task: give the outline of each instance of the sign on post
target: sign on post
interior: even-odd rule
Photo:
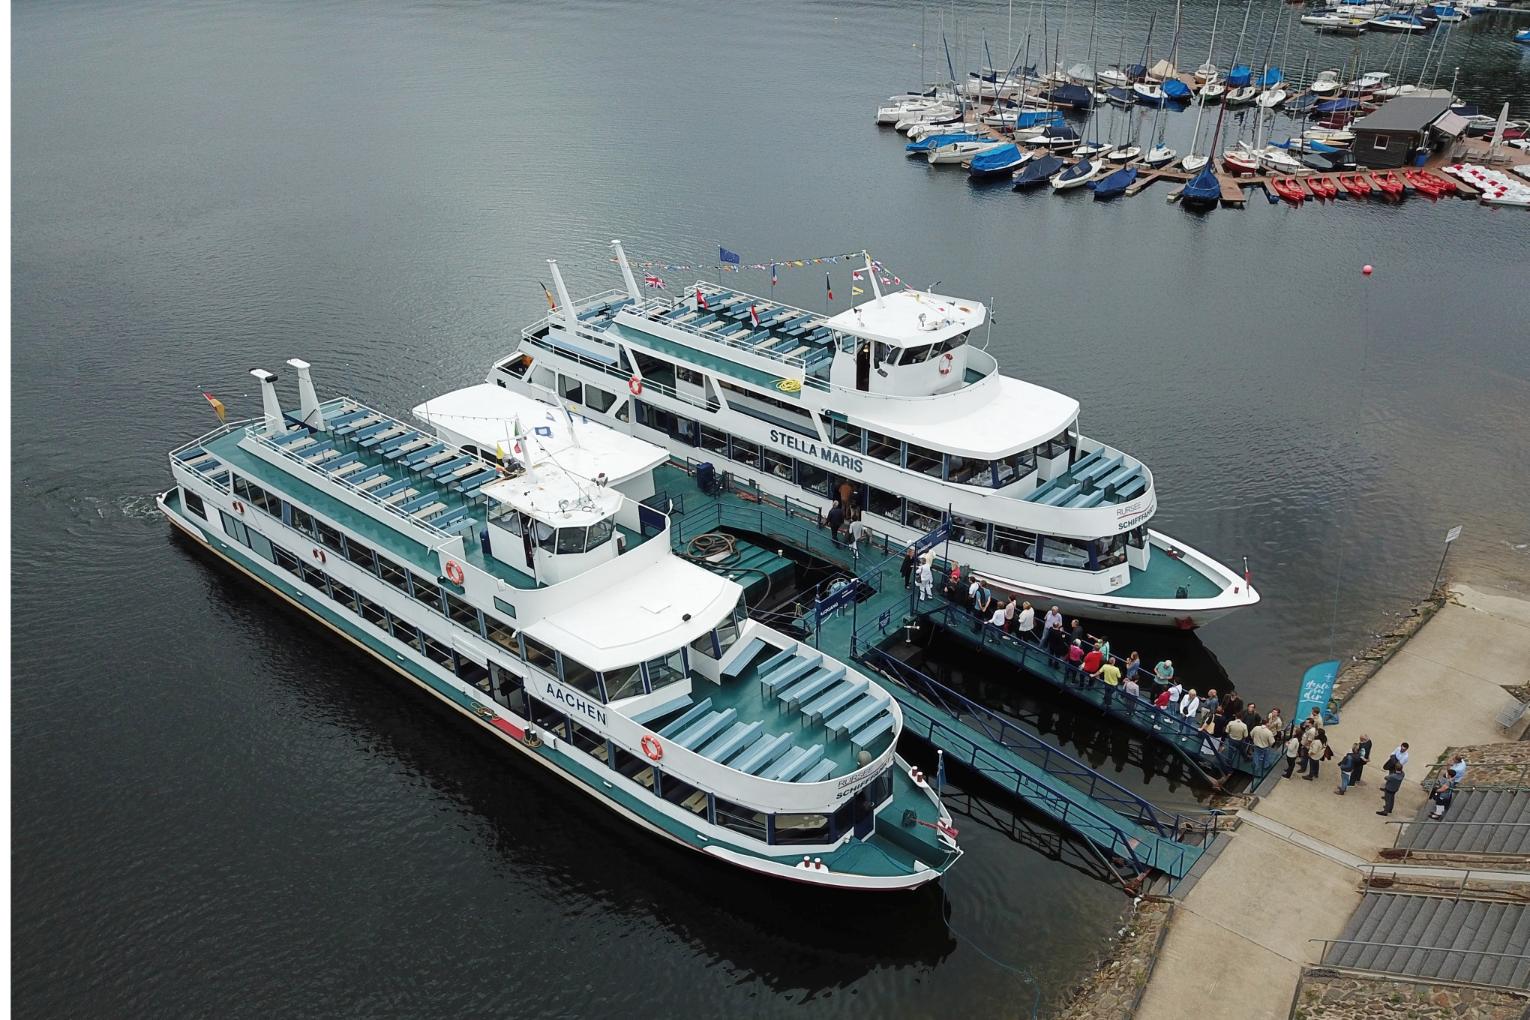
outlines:
[[[1462,533],[1463,527],[1459,525],[1448,530],[1445,540],[1447,545],[1458,539]]]

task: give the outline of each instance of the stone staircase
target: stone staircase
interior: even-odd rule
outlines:
[[[1326,946],[1323,965],[1442,981],[1530,989],[1530,905],[1509,902],[1368,892],[1338,940]]]
[[[1448,855],[1530,855],[1530,790],[1479,789],[1463,789],[1456,794],[1445,819],[1438,824],[1427,820],[1431,804],[1426,804],[1415,822],[1405,825],[1395,845],[1399,849]]]

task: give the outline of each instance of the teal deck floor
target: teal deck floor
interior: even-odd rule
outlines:
[[[1151,599],[1164,599],[1175,598],[1179,586],[1186,588],[1189,598],[1212,598],[1222,593],[1216,583],[1172,557],[1161,549],[1151,550],[1148,566],[1141,570],[1133,568],[1127,585],[1112,591],[1112,597]]]

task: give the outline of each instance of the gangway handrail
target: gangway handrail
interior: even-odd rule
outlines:
[[[1472,949],[1461,947],[1434,947],[1408,944],[1375,942],[1363,940],[1320,938],[1307,939],[1308,942],[1320,942],[1326,945],[1354,945],[1379,948],[1415,950],[1431,953],[1463,953],[1472,955],[1526,960],[1525,953],[1510,953]]]
[[[1190,820],[1176,812],[1167,816],[1151,802],[1114,782],[1087,765],[964,695],[947,687],[911,665],[877,648],[867,648],[862,657],[889,666],[900,679],[907,679],[911,673],[916,683],[926,688],[934,703],[955,718],[965,714],[976,718],[989,738],[1021,754],[1041,754],[1042,761],[1032,762],[1052,774],[1088,778],[1090,788],[1081,791],[1093,799],[1121,810],[1122,814],[1168,838],[1172,838],[1190,824]],[[954,712],[951,703],[959,707]]]

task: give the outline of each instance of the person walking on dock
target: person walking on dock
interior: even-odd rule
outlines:
[[[1158,682],[1165,686],[1170,686],[1174,678],[1174,668],[1171,660],[1165,659],[1159,662],[1154,668],[1154,674]],[[1177,700],[1177,694],[1172,697]]]
[[[1085,658],[1081,642],[1074,640],[1067,650],[1068,678],[1076,682],[1082,683],[1081,670],[1081,664]]]
[[[1383,767],[1390,772],[1394,768],[1399,771],[1404,770],[1409,758],[1408,750],[1409,746],[1407,742],[1402,742],[1392,753]]]
[[[849,526],[850,548],[853,556],[858,558],[859,552],[858,545],[864,533],[864,526],[859,516],[853,514],[852,510],[852,515]]]
[[[1141,669],[1141,663],[1139,654],[1133,650],[1129,655],[1124,666],[1124,677],[1135,682]]]
[[[1180,713],[1184,719],[1192,724],[1197,723],[1201,702],[1195,689],[1191,689],[1181,698]]]
[[[1121,681],[1121,673],[1119,668],[1112,659],[1107,658],[1100,667],[1098,675],[1103,683],[1103,704],[1107,709],[1110,705],[1114,694]]]
[[[1082,673],[1081,680],[1086,676],[1092,679],[1097,678],[1105,659],[1099,649],[1095,647],[1088,651],[1082,659],[1081,668]]]
[[[916,569],[916,556],[914,547],[910,545],[906,550],[899,568],[905,584],[905,590],[912,588]]]
[[[1351,785],[1362,785],[1362,778],[1365,766],[1368,764],[1373,745],[1371,739],[1365,734],[1361,734],[1360,738],[1356,745],[1357,755],[1352,774]]]
[[[1034,640],[1035,610],[1027,600],[1019,611],[1016,630],[1020,637],[1029,640]]]
[[[1177,682],[1173,682],[1167,689],[1168,699],[1168,707],[1175,712],[1179,711],[1179,705],[1183,692],[1183,688],[1181,684]]]
[[[921,561],[918,568],[919,600],[924,601],[933,598],[933,571],[928,553]]]
[[[1006,628],[1005,608],[998,606],[995,602],[995,607],[988,621],[989,624],[1002,631]]]
[[[1268,719],[1255,726],[1248,734],[1254,748],[1254,758],[1257,771],[1261,774],[1265,773],[1269,769],[1272,750],[1275,744],[1275,732],[1269,726]]]
[[[1388,769],[1386,778],[1383,783],[1382,791],[1383,801],[1383,809],[1375,813],[1382,816],[1390,815],[1393,811],[1395,795],[1402,786],[1405,776],[1404,770],[1400,767],[1393,769]]]
[[[1012,633],[1016,631],[1017,601],[1015,597],[1011,595],[1004,607],[1004,618],[1005,616],[1004,629],[1008,632]]]
[[[840,504],[836,502],[827,510],[826,522],[831,532],[831,540],[835,546],[839,546],[839,530],[844,521],[844,511]]]
[[[1359,757],[1358,741],[1357,741],[1339,763],[1339,784],[1334,793],[1338,795],[1344,795],[1351,783],[1354,766]]]

